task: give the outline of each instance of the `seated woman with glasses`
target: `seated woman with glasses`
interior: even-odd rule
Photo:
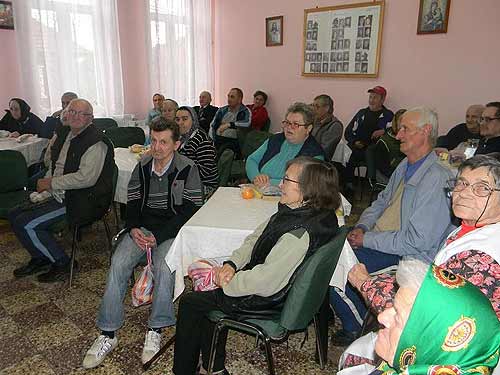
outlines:
[[[299,157],[288,162],[280,187],[282,193],[277,212],[255,230],[221,267],[215,269],[215,281],[220,288],[210,291],[194,292],[183,295],[180,300],[176,330],[173,373],[178,374],[195,374],[201,350],[203,362],[203,369],[207,369],[214,324],[206,318],[206,314],[213,310],[220,310],[234,318],[243,312],[260,313],[271,310],[279,311],[293,283],[296,270],[319,248],[334,238],[338,229],[335,211],[340,205],[340,198],[337,173],[334,167],[311,157]],[[224,367],[227,330],[221,334],[218,342],[214,368],[215,373],[228,374]],[[202,370],[196,373],[206,373]]]
[[[494,155],[477,155],[467,160],[460,165],[457,178],[449,181],[449,191],[451,192],[453,213],[461,221],[461,225],[449,234],[442,247],[434,260],[435,264],[464,278],[477,286],[480,290],[490,301],[500,321],[500,162]],[[349,280],[361,293],[367,302],[377,313],[388,307],[392,306],[397,283],[393,276],[386,274],[370,277],[364,265],[358,263],[349,273]],[[360,359],[353,355],[346,355],[346,365],[358,364]],[[362,342],[354,342],[352,348],[356,349]]]
[[[314,110],[307,104],[298,102],[291,105],[288,109],[286,115],[286,119],[282,121],[282,126],[283,132],[274,135],[266,141],[252,154],[248,158],[246,162],[246,172],[249,179],[258,187],[263,188],[270,185],[278,185],[282,178],[285,172],[285,168],[288,161],[298,156],[309,156],[324,160],[325,154],[319,143],[310,135],[314,118]]]
[[[31,112],[31,108],[24,100],[17,98],[12,98],[9,103],[9,108],[6,113],[0,121],[0,130],[5,130],[10,132],[10,137],[16,138],[24,134],[39,134],[45,124],[40,118]]]

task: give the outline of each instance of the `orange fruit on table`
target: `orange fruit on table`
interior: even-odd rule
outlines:
[[[241,194],[244,199],[250,199],[254,198],[254,192],[252,188],[244,188],[243,190],[242,188]]]

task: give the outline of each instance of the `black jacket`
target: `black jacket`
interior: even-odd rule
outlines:
[[[207,105],[202,111],[200,115],[200,106],[194,106],[193,108],[197,114],[200,126],[208,135],[210,125],[218,109],[219,108],[211,105]]]

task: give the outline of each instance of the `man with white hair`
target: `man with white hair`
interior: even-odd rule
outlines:
[[[434,258],[444,237],[451,229],[450,203],[445,191],[446,181],[454,177],[452,171],[439,163],[439,159],[433,151],[438,132],[438,120],[435,112],[427,108],[419,107],[407,111],[402,117],[397,139],[401,142],[401,150],[406,156],[393,173],[385,190],[379,194],[378,199],[364,211],[354,229],[348,234],[347,238],[358,260],[366,265],[370,273],[398,264],[401,257],[408,256],[430,263]],[[334,343],[343,345],[353,341],[360,329],[366,308],[363,302],[349,283],[343,296],[332,289],[330,301],[333,308],[343,323],[343,330],[334,335]]]
[[[48,138],[49,140],[53,136],[60,126],[64,126],[63,125],[62,113],[72,100],[78,98],[77,94],[73,92],[65,92],[61,97],[61,109],[58,110],[51,115],[46,118],[44,125],[41,130],[40,136],[43,138]]]
[[[210,92],[206,91],[202,91],[199,96],[199,106],[195,106],[193,107],[198,117],[199,122],[200,126],[204,129],[207,134],[209,133],[210,124],[212,121],[218,109],[218,107],[211,105],[212,97]]]

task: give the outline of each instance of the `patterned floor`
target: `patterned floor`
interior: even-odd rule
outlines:
[[[149,307],[133,308],[128,297],[126,301],[126,324],[119,332],[119,345],[99,368],[87,372],[80,366],[84,354],[98,333],[94,324],[97,310],[104,288],[108,264],[103,228],[97,225],[84,235],[77,258],[80,265],[72,290],[68,289],[67,283],[41,284],[32,277],[14,280],[12,270],[29,260],[28,255],[12,233],[7,222],[0,222],[0,329],[0,374],[134,374],[142,373],[140,359]],[[292,336],[288,343],[273,347],[278,374],[334,374],[341,350],[330,346],[328,367],[322,372],[314,361],[314,332],[310,327],[308,340],[301,350],[300,345],[304,336],[300,334]],[[254,339],[240,334],[229,333],[227,367],[232,374],[267,374],[264,354],[254,347]],[[171,374],[172,348],[146,373],[151,374]],[[66,235],[61,239],[66,249],[70,249],[70,238]],[[355,208],[348,222],[354,222],[361,208]],[[173,334],[174,328],[164,331],[164,339]]]

